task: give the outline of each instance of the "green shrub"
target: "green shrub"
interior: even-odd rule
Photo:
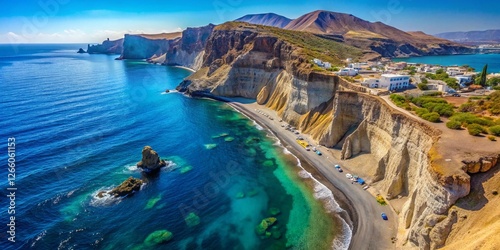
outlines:
[[[427,109],[431,112],[436,112],[440,114],[442,116],[450,117],[451,116],[454,114],[453,106],[447,103],[441,103],[429,102],[431,103],[426,103],[422,106]]]
[[[419,117],[422,117],[422,115],[429,113],[429,110],[425,108],[417,108],[416,107],[415,112]]]
[[[471,102],[466,102],[468,103],[464,103],[461,105],[460,106],[458,110],[460,111],[458,112],[474,112],[475,110],[475,104]]]
[[[476,115],[469,113],[456,113],[449,119],[452,120],[457,121],[461,123],[462,125],[466,126],[472,124],[476,124],[489,127],[495,125],[495,122],[490,119],[478,117]]]
[[[461,123],[457,121],[453,120],[451,120],[447,122],[446,125],[448,128],[453,129],[457,129],[455,130],[461,129]]]
[[[423,83],[420,83],[417,85],[418,89],[423,90],[428,90],[428,88],[427,84]]]
[[[440,122],[440,115],[436,112],[430,112],[432,113],[427,113],[422,115],[421,117],[426,120],[432,122],[437,123],[435,122]]]
[[[497,125],[489,127],[489,130],[490,134],[497,136],[500,136],[500,125]]]
[[[495,136],[489,135],[487,138],[491,141],[496,141],[496,137]]]
[[[482,126],[478,124],[470,124],[467,128],[468,131],[470,135],[476,136],[484,132],[484,130]]]

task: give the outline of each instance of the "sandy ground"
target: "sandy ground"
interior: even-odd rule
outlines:
[[[304,163],[313,167],[315,171],[312,173],[318,180],[331,189],[339,203],[350,215],[354,222],[354,234],[351,242],[350,249],[396,249],[395,245],[391,241],[392,237],[395,237],[397,233],[397,216],[393,209],[389,206],[382,206],[377,203],[373,195],[379,192],[372,188],[364,191],[361,185],[352,182],[345,177],[347,173],[359,166],[350,165],[345,161],[338,160],[338,150],[325,148],[314,144],[312,139],[308,135],[300,134],[306,140],[315,145],[323,154],[322,157],[311,151],[307,151],[296,142],[297,135],[280,126],[284,124],[274,111],[255,103],[244,103],[232,100],[229,104],[275,134],[281,141],[286,148],[293,153]],[[345,172],[339,173],[334,167],[335,164],[340,164]],[[381,219],[381,215],[383,211],[389,218],[388,222]],[[366,165],[366,158],[360,160]]]

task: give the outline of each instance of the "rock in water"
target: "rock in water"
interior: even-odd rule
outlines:
[[[160,159],[157,152],[153,150],[150,146],[145,146],[142,151],[142,159],[141,161],[137,163],[137,167],[141,168],[146,172],[148,173],[157,171],[162,167],[166,166],[166,162],[165,161]]]
[[[88,53],[84,50],[82,49],[84,48],[80,48],[77,53]]]
[[[133,194],[135,191],[139,191],[143,182],[142,180],[132,177],[130,177],[117,187],[110,191],[109,194],[110,194],[116,197],[128,196]]]

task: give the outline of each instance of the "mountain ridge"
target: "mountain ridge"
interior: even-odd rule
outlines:
[[[281,28],[283,28],[291,22],[293,20],[286,17],[273,13],[264,13],[260,14],[249,14],[239,18],[234,21],[240,21],[247,22],[253,24],[263,25],[276,27]]]
[[[450,40],[452,41],[465,43],[470,44],[479,44],[484,43],[488,44],[493,43],[491,44],[496,44],[500,43],[500,29],[488,29],[490,30],[478,31],[468,31],[448,32],[440,33],[435,35],[435,36]]]

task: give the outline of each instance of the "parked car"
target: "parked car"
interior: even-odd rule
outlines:
[[[383,220],[388,220],[388,218],[386,214],[385,213],[381,213],[381,216]]]
[[[320,156],[323,154],[318,150],[316,150],[316,154]]]
[[[352,175],[348,173],[346,174],[346,178],[351,179],[352,177]]]
[[[337,163],[334,167],[338,169],[340,168],[340,167]]]
[[[338,172],[342,172],[344,171],[340,168],[337,168]]]
[[[461,95],[457,93],[452,94],[453,97],[460,97]]]

